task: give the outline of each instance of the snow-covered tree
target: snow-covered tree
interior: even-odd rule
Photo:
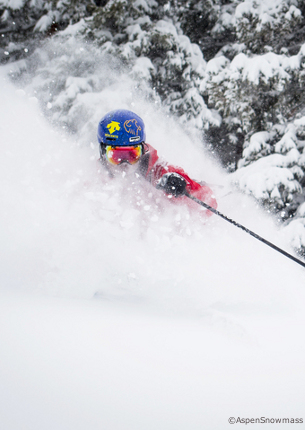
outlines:
[[[179,27],[171,16],[166,5],[162,7],[154,0],[141,1],[111,0],[104,5],[92,5],[84,10],[77,4],[78,13],[67,28],[63,32],[58,31],[53,37],[65,40],[69,35],[70,30],[74,35],[76,26],[78,38],[86,42],[91,42],[100,52],[99,57],[102,53],[117,59],[117,64],[125,65],[127,73],[140,83],[148,84],[160,99],[169,112],[179,117],[182,122],[201,129],[211,124],[220,125],[220,116],[216,112],[207,108],[200,89],[200,84],[204,76],[204,71],[206,63],[198,45],[191,43],[189,38],[183,34]],[[52,21],[47,19],[52,15],[54,22],[67,22],[68,11],[71,4],[60,2],[61,10],[55,10],[57,14],[54,18],[52,8],[38,20],[34,27],[34,31],[45,32]],[[77,78],[84,77],[79,75],[80,68],[72,68],[74,52],[71,52],[69,77],[70,81],[76,73]],[[50,94],[46,83],[56,81],[43,64],[41,71],[45,75],[49,75],[49,79],[44,80],[44,86]],[[51,85],[53,97],[56,93],[56,89],[61,91],[65,86],[57,84]],[[89,9],[92,15],[88,18],[82,18]],[[28,60],[33,64],[34,56]],[[67,97],[65,106],[70,105]],[[66,74],[61,74],[62,80]]]
[[[229,36],[228,32],[219,32],[218,35],[210,33],[220,17],[222,10],[221,0],[193,0],[189,1],[181,0],[171,2],[176,9],[177,18],[182,30],[190,39],[194,43],[198,44],[200,47],[206,60],[211,59],[219,50],[221,46],[229,41]],[[225,38],[226,42],[222,42]]]
[[[231,176],[236,185],[246,193],[255,197],[268,211],[272,212],[279,213],[282,220],[286,219],[293,216],[301,200],[302,186],[304,180],[305,164],[305,154],[303,154],[304,141],[298,138],[298,132],[299,128],[295,123],[291,123],[286,126],[274,126],[269,132],[264,131],[253,134],[248,142],[246,142],[243,157],[239,164],[239,169]]]
[[[255,132],[268,128],[270,124],[283,123],[291,118],[296,111],[304,104],[303,88],[304,84],[305,50],[304,44],[296,56],[279,55],[271,52],[260,55],[248,56],[243,53],[237,54],[231,62],[224,56],[216,57],[208,63],[206,71],[206,78],[203,84],[209,96],[209,102],[221,112],[225,118],[234,119],[234,123],[238,123],[242,132],[246,138]]]
[[[261,54],[264,49],[271,49],[275,52],[280,52],[283,47],[285,47],[286,43],[298,26],[302,21],[302,13],[298,6],[301,1],[293,0],[271,0],[267,1],[247,0],[238,4],[235,11],[235,28],[237,41],[245,45],[248,50],[253,53]]]
[[[14,61],[26,57],[31,54],[39,42],[46,37],[50,37],[60,30],[61,30],[85,17],[90,15],[90,10],[96,6],[93,0],[57,0],[0,0],[0,62]]]
[[[182,121],[187,122],[200,128],[207,126],[211,123],[220,125],[220,116],[207,108],[200,89],[200,83],[204,76],[204,71],[206,63],[198,45],[191,43],[190,39],[182,33],[169,4],[163,4],[154,0],[139,1],[111,0],[103,8],[99,8],[93,18],[92,31],[96,40],[100,40],[104,44],[104,40],[108,37],[109,42],[106,46],[107,50],[119,57],[126,63],[132,65],[135,77],[144,77],[148,80],[170,112],[178,116]],[[108,31],[106,36],[104,30]]]

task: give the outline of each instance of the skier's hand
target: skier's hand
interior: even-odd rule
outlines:
[[[176,173],[172,172],[174,173],[168,173],[164,174],[158,182],[155,188],[162,189],[168,194],[172,195],[176,197],[183,195],[185,193],[186,187],[187,184],[185,179],[180,175]]]

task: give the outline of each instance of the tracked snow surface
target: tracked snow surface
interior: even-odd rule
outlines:
[[[305,272],[301,267],[216,216],[203,223],[184,209],[173,204],[142,180],[126,175],[112,181],[106,178],[98,162],[97,144],[85,145],[46,122],[35,98],[12,86],[3,73],[1,77],[0,132],[1,151],[0,164],[1,237],[0,244],[0,427],[5,430],[193,430],[229,428],[228,418],[305,418],[305,359],[304,338]],[[150,106],[137,103],[133,108],[146,121],[148,141],[169,161],[181,165],[192,177],[212,183],[222,212],[290,252],[286,239],[251,199],[234,191],[227,195],[229,178],[202,149],[200,143],[193,139],[172,120]],[[121,99],[110,92],[98,115],[118,104]],[[263,429],[275,429],[275,423],[264,423]],[[294,424],[284,424],[285,429],[299,427]]]

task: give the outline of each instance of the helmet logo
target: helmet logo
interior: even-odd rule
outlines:
[[[129,138],[129,142],[136,142],[140,140],[140,136],[133,136]]]
[[[134,135],[138,135],[138,132],[142,130],[141,126],[139,126],[136,119],[132,119],[130,120],[126,120],[124,123],[124,128],[127,133]]]
[[[106,126],[108,129],[111,135],[113,133],[116,131],[119,131],[121,127],[120,128],[120,123],[116,121],[111,121],[111,123],[110,123]]]

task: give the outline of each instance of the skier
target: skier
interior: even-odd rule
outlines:
[[[108,174],[112,177],[123,167],[127,164],[135,166],[135,172],[141,175],[155,187],[163,190],[169,198],[175,197],[175,202],[180,202],[198,210],[198,205],[184,195],[185,191],[216,209],[217,205],[216,200],[211,189],[204,183],[200,183],[193,180],[186,174],[182,168],[171,165],[159,157],[156,150],[149,144],[145,142],[146,138],[144,122],[138,115],[128,110],[115,110],[106,114],[99,122],[97,138],[100,145],[100,160],[107,170]],[[213,214],[209,211],[204,211],[205,218]]]

